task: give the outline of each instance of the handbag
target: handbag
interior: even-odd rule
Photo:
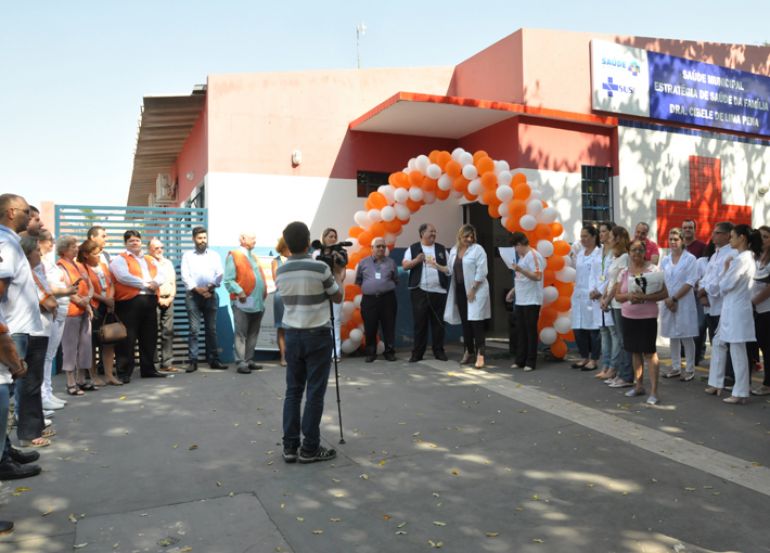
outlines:
[[[101,343],[106,344],[114,343],[122,340],[127,337],[127,330],[124,324],[119,319],[115,313],[105,313],[99,331],[99,336]],[[107,323],[107,319],[111,314],[115,321],[116,322]]]

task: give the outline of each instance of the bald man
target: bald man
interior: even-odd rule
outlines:
[[[252,361],[260,329],[261,320],[264,313],[264,301],[267,295],[266,279],[253,252],[256,241],[254,233],[244,232],[239,237],[240,247],[229,252],[225,262],[224,285],[230,294],[235,329],[234,351],[238,374],[248,374],[263,367]]]

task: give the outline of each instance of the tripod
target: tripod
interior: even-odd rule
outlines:
[[[335,377],[335,382],[337,401],[339,424],[340,437],[339,444],[345,444],[343,433],[341,409],[341,405],[338,368],[338,358],[336,348],[335,319],[332,299],[329,298],[331,330],[331,334],[333,358]]]

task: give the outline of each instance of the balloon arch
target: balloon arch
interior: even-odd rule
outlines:
[[[422,206],[440,200],[463,197],[487,206],[490,217],[501,219],[501,224],[510,232],[521,231],[527,235],[531,245],[547,259],[544,274],[544,301],[538,324],[539,340],[549,346],[554,357],[563,358],[567,351],[566,340],[573,340],[570,311],[576,271],[566,261],[571,247],[566,241],[557,239],[563,232],[562,224],[558,222],[558,211],[541,198],[541,192],[528,183],[523,173],[511,173],[508,162],[492,160],[482,149],[472,154],[457,147],[453,152],[433,150],[430,154],[410,159],[406,168],[389,176],[388,184],[369,194],[363,209],[354,214],[355,226],[350,227],[347,240],[352,242],[344,284],[345,298],[342,308],[341,325],[342,350],[349,354],[363,345],[363,321],[360,313],[361,289],[354,282],[356,266],[361,259],[371,255],[371,240],[381,236],[391,250],[403,227]]]

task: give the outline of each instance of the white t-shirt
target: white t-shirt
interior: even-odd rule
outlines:
[[[5,364],[0,363],[0,385],[7,384],[11,384],[13,381],[9,368]],[[0,311],[0,324],[6,325],[5,318]]]
[[[36,290],[38,294],[38,301],[42,301],[46,294],[51,294],[51,289],[46,277],[43,265],[42,263],[33,269],[34,277],[36,277],[42,286],[42,290],[36,281]],[[41,331],[32,332],[31,335],[41,337],[50,337],[51,327],[53,320],[53,314],[47,311],[40,311],[40,318],[42,326]]]
[[[53,252],[43,256],[42,262],[49,285],[53,288],[60,289],[69,287],[65,279],[64,271],[56,264]],[[60,322],[65,320],[70,302],[70,296],[66,295],[56,298],[58,307],[55,319]]]
[[[0,309],[12,334],[29,334],[36,333],[42,330],[38,301],[37,286],[34,281],[29,263],[21,248],[19,236],[12,230],[0,224],[0,278],[10,279],[6,297],[0,299]]]
[[[515,278],[515,304],[520,306],[533,305],[543,305],[543,279],[535,281],[530,279],[517,270]],[[529,252],[522,258],[518,261],[518,266],[525,269],[529,272],[538,272],[543,273],[546,264],[544,259],[541,254],[534,249],[530,248]]]
[[[765,313],[770,311],[770,297],[769,297],[754,306],[757,313]],[[761,282],[754,279],[753,283],[752,295],[756,296],[764,290],[768,285],[766,282]],[[757,270],[758,275],[760,271],[760,262],[758,261],[756,262]],[[764,266],[763,268],[762,268],[764,273]]]
[[[446,294],[447,290],[442,287],[440,283],[438,270],[428,265],[427,261],[431,259],[435,261],[436,257],[435,252],[435,245],[428,246],[421,243],[420,245],[425,256],[426,261],[423,265],[419,288],[425,291],[433,293],[441,293]],[[408,261],[412,261],[411,248],[407,248],[403,260]]]

